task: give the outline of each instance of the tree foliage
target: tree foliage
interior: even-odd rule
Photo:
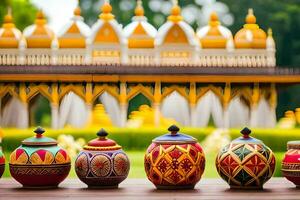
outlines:
[[[9,7],[13,8],[12,9],[12,13],[16,26],[21,30],[22,30],[26,27],[34,22],[35,17],[37,10],[28,0],[0,0],[0,20],[1,24],[2,24],[4,16],[5,16]]]

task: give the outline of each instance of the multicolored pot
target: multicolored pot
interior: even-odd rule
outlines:
[[[284,158],[282,162],[282,172],[283,176],[287,178],[288,180],[292,182],[298,187],[300,187],[300,141],[291,141],[287,143],[287,146],[288,150],[285,154]]]
[[[71,162],[69,157],[66,151],[57,145],[56,140],[42,136],[45,131],[43,128],[39,127],[34,131],[37,136],[26,139],[22,141],[22,145],[17,148],[10,156],[9,166],[11,175],[15,179],[25,187],[30,188],[47,188],[56,187],[68,176],[71,166]]]
[[[152,143],[148,148],[146,152],[144,160],[145,168],[146,173],[149,180],[159,189],[193,189],[195,185],[200,179],[204,171],[205,165],[205,158],[204,153],[200,145],[195,138],[181,133],[178,133],[179,129],[177,126],[173,125],[167,129],[171,132],[165,135],[155,138]]]
[[[271,178],[274,172],[275,168],[275,157],[271,149],[265,145],[262,141],[251,137],[248,135],[252,132],[247,128],[245,128],[240,132],[244,135],[234,140],[223,148],[221,150],[217,156],[216,161],[216,167],[219,174],[230,186],[231,188],[250,189],[262,189],[264,184]]]
[[[4,172],[5,168],[5,159],[4,155],[0,149],[0,178],[1,178]]]
[[[90,187],[103,188],[117,188],[120,183],[127,178],[129,172],[130,166],[129,160],[127,156],[120,146],[114,141],[107,138],[108,133],[102,128],[97,134],[98,138],[90,141],[79,154],[75,162],[75,167],[76,173],[80,180],[86,184]]]

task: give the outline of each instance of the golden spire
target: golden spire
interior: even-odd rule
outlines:
[[[38,25],[43,25],[47,23],[45,22],[47,22],[44,14],[42,10],[40,9],[37,13],[35,23]]]
[[[13,20],[11,7],[8,7],[6,16],[4,17],[3,28],[13,28],[16,26],[13,24]]]
[[[171,11],[171,15],[168,18],[168,20],[175,22],[178,22],[182,20],[184,18],[181,15],[181,9],[179,5],[178,4],[178,0],[173,0],[173,6]]]
[[[78,4],[74,11],[74,15],[77,16],[81,16],[81,9],[79,4],[80,2],[80,0],[78,0]]]
[[[110,12],[112,12],[112,6],[110,4],[109,0],[105,0],[104,3],[101,8],[102,13],[99,16],[99,18],[103,20],[108,20],[106,21],[113,19],[114,19],[114,15]]]
[[[256,17],[255,16],[252,8],[248,9],[248,15],[246,17],[246,23],[249,24],[256,24]]]
[[[137,5],[135,9],[135,15],[138,16],[144,16],[144,9],[142,5],[142,0],[137,0]]]
[[[209,25],[212,26],[216,26],[220,25],[220,24],[217,13],[216,12],[212,12],[210,16],[210,18]]]
[[[268,28],[267,34],[268,32],[268,37],[272,37],[273,36],[273,32],[271,28]]]

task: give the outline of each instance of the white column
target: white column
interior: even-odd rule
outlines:
[[[160,127],[160,120],[161,112],[160,103],[153,103],[154,115],[154,121],[155,127]]]
[[[91,104],[86,104],[87,117],[86,120],[86,125],[89,125],[91,123],[92,117],[92,111],[93,105]]]
[[[229,113],[228,106],[227,106],[223,108],[223,122],[224,124],[223,123],[223,128],[228,129],[230,125]]]
[[[257,120],[258,116],[257,115],[258,111],[257,109],[257,105],[253,105],[251,106],[250,115],[250,126],[253,127],[257,127]]]
[[[124,103],[120,103],[120,125],[121,127],[125,127],[126,125],[127,120],[128,104]]]
[[[26,102],[22,102],[22,108],[19,113],[19,119],[23,119],[22,120],[18,120],[17,128],[25,129],[29,127],[29,117],[28,104]]]
[[[52,103],[51,106],[51,125],[52,129],[58,129],[59,127],[59,106],[56,104]]]
[[[197,117],[196,104],[190,104],[190,126],[192,127],[196,127],[197,125]]]

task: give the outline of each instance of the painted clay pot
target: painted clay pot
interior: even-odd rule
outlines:
[[[264,184],[271,178],[274,172],[275,168],[275,157],[271,149],[265,145],[262,141],[249,136],[252,130],[245,128],[240,132],[244,135],[234,140],[223,148],[221,150],[217,156],[216,161],[216,167],[219,174],[230,186],[230,188],[249,189],[262,189]]]
[[[0,178],[1,178],[4,172],[5,168],[5,159],[4,155],[0,149]]]
[[[195,138],[181,133],[178,133],[179,129],[177,126],[173,125],[167,129],[171,132],[165,135],[155,138],[152,143],[148,148],[145,155],[144,160],[145,169],[148,179],[155,185],[157,189],[193,189],[196,184],[200,180],[205,168],[205,158],[204,153],[200,145]]]
[[[34,132],[36,133],[36,136],[23,140],[21,145],[16,150],[11,153],[10,158],[9,165],[11,176],[25,187],[28,188],[49,188],[56,187],[68,176],[71,166],[71,162],[69,157],[66,151],[57,145],[57,141],[51,138],[43,136],[45,130],[39,126]]]
[[[75,162],[75,169],[76,173],[80,180],[86,184],[90,187],[95,188],[117,188],[120,183],[127,178],[129,171],[130,167],[130,163],[128,158],[126,154],[122,149],[122,147],[112,140],[107,138],[108,133],[102,128],[97,134],[98,138],[90,141],[88,143],[79,154]]]
[[[298,187],[300,187],[300,141],[291,141],[287,143],[288,150],[285,154],[284,158],[282,162],[282,172],[283,176],[287,178],[288,180],[292,182]]]

